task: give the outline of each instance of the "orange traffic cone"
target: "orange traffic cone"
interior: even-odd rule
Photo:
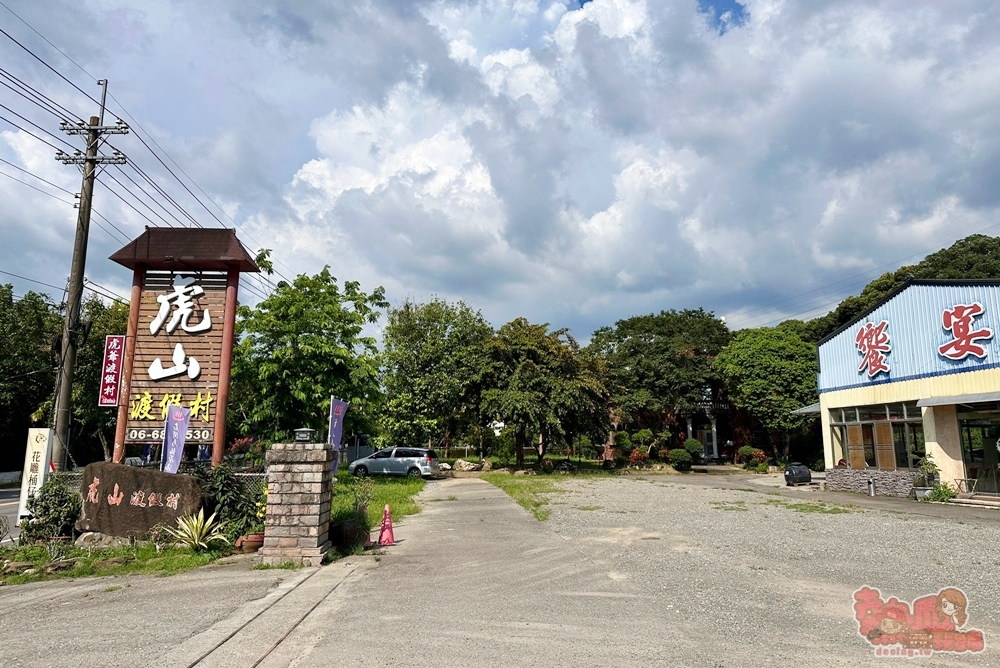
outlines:
[[[384,512],[378,543],[381,546],[391,546],[395,544],[391,516],[390,507],[387,503],[384,508]]]

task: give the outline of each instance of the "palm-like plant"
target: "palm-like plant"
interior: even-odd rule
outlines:
[[[230,543],[224,532],[224,522],[216,522],[216,514],[214,513],[206,519],[202,508],[200,509],[197,516],[189,516],[177,518],[178,528],[165,527],[165,531],[174,538],[175,544],[191,548],[195,550],[208,550],[211,543],[219,541]]]

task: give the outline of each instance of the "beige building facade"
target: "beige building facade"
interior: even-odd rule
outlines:
[[[820,414],[827,471],[842,469],[880,475],[879,481],[892,480],[898,494],[913,480],[924,457],[929,455],[940,469],[939,480],[955,486],[961,493],[998,494],[997,474],[1000,463],[1000,349],[994,333],[1000,328],[1000,284],[992,281],[912,281],[869,311],[820,342]]]

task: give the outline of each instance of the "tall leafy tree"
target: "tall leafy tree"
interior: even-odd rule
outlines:
[[[518,318],[502,327],[491,341],[489,349],[489,368],[483,393],[484,409],[511,430],[514,436],[517,465],[523,466],[523,450],[529,443],[535,447],[540,461],[544,457],[549,444],[558,439],[572,439],[574,435],[600,433],[605,429],[608,412],[608,393],[602,381],[599,363],[582,353],[578,345],[565,329],[549,332],[547,325],[532,324],[523,318]]]
[[[481,384],[486,347],[495,332],[479,312],[460,301],[456,303],[436,299],[427,303],[417,304],[407,301],[401,307],[390,310],[383,338],[384,385],[386,394],[383,435],[389,442],[415,444],[430,442],[442,445],[447,457],[453,440],[462,427],[479,425]]]
[[[818,395],[816,375],[818,371],[815,345],[799,337],[800,324],[793,323],[787,326],[741,330],[715,360],[715,365],[727,385],[731,403],[738,409],[745,411],[761,423],[768,432],[776,455],[788,456],[788,434],[802,429],[809,418],[793,415],[792,411],[815,402]]]
[[[352,402],[344,422],[347,431],[369,431],[374,427],[377,410],[382,400],[376,340],[364,333],[365,327],[374,324],[388,306],[381,286],[366,294],[357,282],[347,281],[342,284],[325,268],[314,276],[300,275],[290,284],[282,280],[271,295],[255,307],[239,306],[236,332],[239,341],[234,351],[229,423],[235,433],[276,441],[289,437],[293,429],[309,426],[325,434],[331,394]]]
[[[613,403],[619,414],[618,420],[659,433],[672,423],[676,412],[690,409],[719,393],[720,379],[712,362],[729,340],[730,333],[724,322],[703,309],[673,310],[619,320],[613,327],[603,327],[594,332],[589,351],[606,359],[614,389]]]
[[[55,306],[50,303],[45,295],[29,292],[15,301],[12,285],[0,285],[0,470],[21,469],[28,427],[34,426],[32,416],[53,392],[55,378],[56,356],[53,350],[53,341],[60,330],[61,322]]]

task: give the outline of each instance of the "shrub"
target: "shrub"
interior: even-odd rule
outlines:
[[[742,446],[737,452],[738,462],[743,464],[743,467],[748,470],[757,470],[759,466],[766,463],[767,459],[766,453],[762,450],[748,446]]]
[[[752,460],[754,449],[752,446],[747,445],[740,447],[737,451],[737,457],[736,462],[745,464]]]
[[[668,457],[671,464],[676,471],[690,471],[692,467],[693,458],[687,450],[682,448],[677,448],[670,451]]]
[[[812,463],[809,468],[815,472],[821,472],[825,471],[825,461],[823,458],[819,458]]]
[[[764,463],[760,463],[754,466],[754,470],[758,473],[769,473],[769,468],[768,464]]]
[[[686,451],[694,457],[704,454],[704,446],[698,439],[690,438],[685,440],[683,447]]]
[[[945,502],[953,498],[958,494],[956,490],[950,483],[936,483],[928,494],[926,498],[930,501]]]
[[[37,494],[28,498],[27,509],[31,516],[22,521],[20,527],[20,539],[22,544],[42,540],[47,540],[57,536],[73,536],[75,522],[79,519],[82,504],[79,494],[71,490],[54,476],[49,476],[38,490]]]
[[[250,532],[258,522],[257,514],[258,510],[257,503],[261,500],[250,493],[243,481],[235,475],[229,464],[223,463],[203,475],[205,481],[204,490],[208,498],[209,507],[225,526],[231,538]]]
[[[645,428],[636,432],[632,437],[632,441],[639,446],[646,448],[651,444],[654,439],[654,434],[649,428]]]
[[[629,434],[625,431],[616,432],[615,439],[615,445],[623,451],[630,451],[633,447],[632,440]]]
[[[216,522],[216,516],[214,512],[208,519],[204,518],[204,509],[199,509],[198,516],[179,517],[177,521],[178,525],[176,529],[168,527],[164,530],[173,537],[175,544],[198,551],[208,551],[212,543],[217,542],[230,543],[224,532],[224,522]]]
[[[622,468],[627,464],[627,460],[624,456],[620,455],[616,455],[614,458],[614,468]]]
[[[630,466],[641,467],[645,467],[649,460],[649,455],[644,450],[637,448],[631,452],[628,460]]]

